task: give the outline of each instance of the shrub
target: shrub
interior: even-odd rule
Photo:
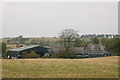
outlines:
[[[73,50],[69,49],[71,50],[59,50],[58,53],[52,55],[53,58],[76,58],[76,56]]]
[[[26,58],[38,58],[40,56],[33,51],[30,51],[32,52],[26,54],[26,55],[23,56]]]
[[[50,58],[50,56],[44,56],[41,58]]]
[[[50,55],[49,54],[45,54],[42,58],[50,58]]]

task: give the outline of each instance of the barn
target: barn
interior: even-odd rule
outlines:
[[[8,58],[21,58],[19,57],[23,58],[22,57],[21,55],[27,53],[31,53],[29,52],[33,51],[37,54],[41,56],[42,56],[46,53],[48,53],[48,48],[37,45],[32,45],[34,46],[25,46],[21,47],[8,50],[7,53]]]

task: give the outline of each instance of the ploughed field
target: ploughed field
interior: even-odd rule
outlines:
[[[2,77],[5,78],[118,78],[118,58],[117,56],[114,56],[110,57],[103,57],[95,58],[77,59],[13,59],[3,59],[2,62]]]

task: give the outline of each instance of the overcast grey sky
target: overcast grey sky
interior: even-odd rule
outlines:
[[[68,29],[68,28],[78,30],[79,32],[79,34],[96,33],[118,33],[118,9],[117,2],[97,2],[99,3],[93,2],[5,2],[4,4],[3,2],[2,19],[2,24],[3,30],[2,28],[3,33],[2,36],[5,37],[10,37],[15,36],[22,35],[26,37],[35,36],[33,37],[44,36],[57,36],[60,31],[61,33],[61,30]]]

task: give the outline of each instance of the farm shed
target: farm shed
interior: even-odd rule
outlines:
[[[84,49],[80,47],[78,48],[74,48],[75,52],[75,53],[77,56],[77,58],[87,58],[98,57],[111,56],[111,53],[107,52],[106,47],[104,45],[100,44],[88,44]]]
[[[7,53],[8,58],[16,58],[23,57],[21,55],[28,53],[31,53],[29,52],[33,51],[39,55],[42,56],[46,53],[48,53],[48,48],[43,47],[38,45],[33,45],[35,46],[26,46],[13,49],[8,50]]]

